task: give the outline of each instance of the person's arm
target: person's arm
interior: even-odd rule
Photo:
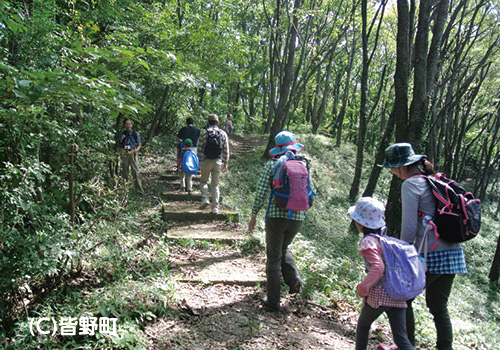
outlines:
[[[358,286],[357,290],[359,295],[363,297],[368,296],[370,288],[381,279],[385,270],[385,264],[384,264],[381,251],[380,246],[376,238],[368,237],[364,239],[366,243],[364,247],[361,247],[359,251],[362,256],[365,257],[370,266],[370,268],[367,274],[363,280]]]
[[[419,189],[416,183],[415,183],[409,179],[403,182],[402,187],[402,213],[401,234],[400,236],[402,240],[407,242],[413,244],[416,238],[418,228],[418,224],[419,216],[418,218],[419,202]]]
[[[198,141],[197,151],[198,155],[201,158],[203,156],[203,152],[206,140],[206,136],[207,132],[205,128],[204,130],[200,132],[200,135]]]
[[[230,152],[228,138],[227,133],[223,131],[221,131],[223,134],[223,144],[222,157],[223,167],[222,165],[223,171],[227,170],[228,166],[229,158],[230,154],[228,153]]]
[[[137,143],[134,151],[136,152],[134,153],[138,153],[138,152],[141,148],[141,144],[142,144],[140,135],[139,133],[135,131],[137,138],[136,143]]]
[[[251,218],[249,224],[248,231],[252,232],[255,226],[256,222],[256,217],[258,213],[264,204],[268,196],[268,193],[270,189],[270,183],[272,179],[272,171],[274,162],[268,161],[264,167],[259,177],[257,184],[257,188],[254,203],[252,207],[251,214]]]

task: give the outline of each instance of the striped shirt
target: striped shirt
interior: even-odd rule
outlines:
[[[216,126],[210,126],[209,129],[219,130],[222,134],[223,147],[222,150],[222,156],[221,154],[222,159],[223,167],[228,168],[229,157],[230,155],[228,138],[226,133],[215,125]],[[208,133],[209,132],[205,129],[201,131],[198,141],[197,151],[201,161],[205,159],[204,150],[207,138]]]
[[[251,212],[251,216],[257,216],[258,213],[263,206],[268,204],[271,191],[271,186],[273,179],[273,168],[277,161],[270,160],[265,165],[259,177],[257,184],[256,197]],[[277,207],[273,198],[270,205],[268,218],[288,218],[288,210]],[[306,216],[305,211],[292,211],[292,220],[296,220],[303,221]],[[311,178],[310,183],[311,189],[314,189]]]

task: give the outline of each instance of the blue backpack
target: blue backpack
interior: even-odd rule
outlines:
[[[377,238],[381,244],[385,269],[385,280],[382,285],[390,297],[395,300],[404,301],[412,299],[421,294],[425,286],[426,280],[425,269],[417,251],[415,246],[399,239],[385,235],[369,234]]]
[[[184,173],[193,175],[197,173],[199,169],[199,160],[197,154],[195,153],[191,150],[186,150],[183,156],[182,163],[182,170]]]

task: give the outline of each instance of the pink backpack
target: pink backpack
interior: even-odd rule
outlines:
[[[268,207],[268,214],[272,199],[274,198],[276,206],[288,210],[287,219],[291,219],[294,211],[307,211],[312,204],[315,194],[310,185],[309,168],[309,162],[304,156],[296,156],[293,158],[285,161],[273,181],[272,186],[271,195]]]

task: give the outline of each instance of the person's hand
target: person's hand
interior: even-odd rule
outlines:
[[[253,215],[250,219],[248,226],[248,230],[250,233],[253,232],[254,229],[256,224],[256,217],[254,216]]]
[[[122,134],[120,142],[121,142],[125,139],[126,135],[124,134]]]
[[[359,296],[363,297],[367,297],[369,293],[369,289],[367,289],[364,285],[360,284],[357,287],[357,292]]]

